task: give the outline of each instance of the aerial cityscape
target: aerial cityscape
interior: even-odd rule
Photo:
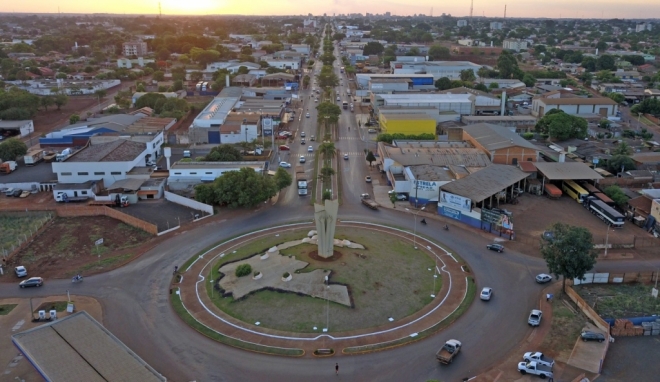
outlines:
[[[520,0],[466,1],[445,5],[434,2],[242,2],[211,0],[91,3],[66,0],[55,3],[0,4],[0,381],[423,381],[656,381],[660,375],[658,278],[660,269],[660,22],[660,3],[655,1],[534,3]]]

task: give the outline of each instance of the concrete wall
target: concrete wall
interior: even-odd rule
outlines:
[[[165,191],[165,199],[172,202],[194,209],[204,211],[210,215],[214,215],[214,211],[212,206],[199,202],[195,200],[180,196],[171,192]]]
[[[566,285],[566,293],[569,297],[577,306],[589,319],[593,321],[598,328],[606,332],[608,337],[608,344],[609,342],[609,338],[610,328],[609,324],[596,313],[572,288],[573,287]]]
[[[156,236],[158,233],[158,229],[156,225],[142,220],[109,207],[101,206],[66,206],[56,208],[57,215],[63,217],[88,216],[107,216],[121,221],[127,224],[145,231]]]

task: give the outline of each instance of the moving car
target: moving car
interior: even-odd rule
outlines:
[[[596,341],[601,342],[605,341],[605,337],[603,334],[594,332],[592,331],[582,331],[581,334],[581,339],[586,342],[587,341]]]
[[[312,135],[311,134],[310,141],[315,141],[315,137],[316,136]]]
[[[363,193],[360,195],[361,199],[369,199],[370,197],[371,196],[367,193]]]
[[[306,113],[306,118],[310,118],[310,113]]]
[[[25,267],[23,266],[18,266],[16,267],[15,268],[15,272],[17,277],[23,277],[27,276],[27,271]]]
[[[40,277],[32,277],[19,283],[20,288],[31,287],[39,287],[43,285],[43,279]]]
[[[348,160],[349,158],[348,154],[344,154],[343,158],[345,159],[343,160]]]
[[[308,146],[308,150],[306,151],[310,152],[313,152],[314,150],[313,146]]]
[[[371,176],[367,176],[366,175],[365,180],[367,183],[371,183],[372,181],[372,180]]]
[[[302,155],[301,155],[299,159],[299,163],[305,163],[306,161],[305,157]]]
[[[279,150],[284,151],[288,151],[290,150],[289,146],[285,145],[280,145],[279,148]]]
[[[531,326],[539,326],[542,318],[542,311],[534,309],[530,313],[528,320],[528,324]]]
[[[281,162],[280,161],[279,166],[285,168],[290,168],[292,167],[290,163],[286,162]]]
[[[540,274],[536,276],[536,282],[539,283],[544,283],[548,282],[552,280],[552,278],[550,275],[546,274]]]
[[[481,292],[480,295],[480,299],[485,301],[489,301],[491,299],[493,292],[492,293],[492,288],[488,287],[484,287]]]
[[[487,249],[495,251],[500,253],[503,252],[504,248],[501,244],[494,243],[492,244],[488,244],[486,247]]]
[[[302,132],[301,132],[300,136],[303,137],[307,136],[306,135],[304,131]]]
[[[378,132],[374,129],[368,129],[368,133],[375,133]]]
[[[304,138],[302,139],[301,140],[301,145],[302,145],[306,144],[306,142]]]

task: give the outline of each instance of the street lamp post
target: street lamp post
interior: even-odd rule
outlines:
[[[607,225],[606,238],[605,249],[604,256],[607,257],[608,252],[608,248],[609,244],[608,243],[609,229],[610,225],[608,223]]]
[[[416,242],[416,223],[418,214],[426,208],[424,207],[421,208],[421,209],[416,212],[409,210],[411,209],[405,208],[406,211],[411,212],[413,213],[414,217],[414,226],[413,241],[414,249],[417,249]]]

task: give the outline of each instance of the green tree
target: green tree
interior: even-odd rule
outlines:
[[[588,72],[595,72],[596,70],[596,59],[593,57],[584,57],[581,63],[581,66]]]
[[[437,80],[436,80],[434,84],[436,88],[440,90],[444,90],[451,89],[452,85],[451,84],[451,80],[447,77],[442,77]]]
[[[620,93],[613,92],[611,93],[607,93],[606,96],[618,103],[621,103],[625,101],[625,97],[624,95]]]
[[[195,191],[194,198],[198,201],[207,204],[211,205],[215,203],[215,196],[214,191],[213,184],[199,184],[194,187]]]
[[[524,82],[527,87],[532,87],[535,85],[536,81],[536,79],[530,74],[526,73],[521,81]]]
[[[482,83],[479,83],[474,86],[475,91],[476,90],[478,90],[484,92],[488,92],[489,90],[487,86]]]
[[[562,276],[562,289],[565,293],[565,283],[566,279],[582,278],[587,271],[591,270],[596,263],[596,258],[597,254],[594,248],[593,238],[589,230],[583,227],[572,226],[562,223],[556,223],[547,230],[553,233],[553,239],[548,241],[544,239],[541,243],[541,252],[551,273],[556,277]]]
[[[62,106],[64,106],[68,103],[69,99],[69,98],[66,94],[62,93],[59,93],[54,96],[54,103],[57,107],[57,110],[60,110]]]
[[[615,64],[615,60],[613,56],[605,54],[601,56],[596,60],[596,70],[613,70],[616,68]]]
[[[204,161],[217,162],[229,162],[242,161],[243,157],[240,151],[236,147],[227,144],[223,144],[212,148],[210,152],[204,157]]]
[[[474,82],[476,79],[474,72],[472,69],[466,69],[460,71],[460,75],[461,81],[468,82]]]
[[[636,168],[634,160],[630,157],[626,155],[612,155],[607,162],[608,171],[609,171],[615,174],[617,173],[635,169]]]
[[[219,204],[226,204],[232,208],[243,207],[250,208],[260,204],[274,196],[277,191],[274,182],[270,177],[264,176],[258,173],[252,168],[244,167],[237,171],[230,171],[217,178],[213,183],[215,202]]]
[[[335,175],[335,171],[332,167],[328,167],[326,166],[321,169],[319,177],[323,180],[324,184],[330,181],[331,176]]]
[[[274,182],[277,189],[277,190],[281,190],[291,185],[293,181],[292,175],[288,173],[284,168],[280,167],[279,167],[276,172],[274,176]]]
[[[629,156],[631,155],[633,151],[631,147],[624,141],[623,141],[617,145],[611,153],[611,155],[624,155]]]
[[[74,114],[70,116],[69,121],[70,124],[74,124],[80,121],[80,116],[78,114]]]
[[[320,145],[319,144],[318,150],[323,156],[325,160],[329,160],[334,158],[336,154],[336,149],[334,143],[330,142],[325,142]]]
[[[183,89],[183,81],[181,80],[175,80],[173,84],[173,89],[174,91],[178,91]]]
[[[491,82],[488,87],[490,89],[497,89],[499,88],[499,84],[495,82]]]
[[[396,208],[397,196],[398,195],[394,192],[390,192],[389,194],[389,198],[393,206],[393,208]]]
[[[608,46],[606,42],[604,41],[600,41],[596,44],[595,48],[598,49],[601,53],[607,50]]]
[[[430,47],[428,52],[429,60],[434,61],[445,60],[450,58],[450,50],[446,47],[437,44]]]
[[[0,159],[7,161],[13,161],[27,153],[27,145],[18,138],[10,138],[0,143]]]
[[[615,202],[618,206],[625,206],[629,199],[623,191],[618,185],[611,185],[604,189],[604,193]]]
[[[235,269],[235,273],[236,277],[243,277],[251,274],[252,272],[252,268],[250,264],[241,264]]]
[[[505,50],[499,55],[497,62],[497,68],[500,73],[500,77],[505,79],[509,79],[513,78],[515,73],[517,69],[519,70],[518,64],[516,59],[511,52]]]
[[[162,71],[155,71],[152,76],[153,80],[158,81],[163,81],[164,79],[164,72]]]
[[[363,51],[363,55],[367,56],[372,55],[379,55],[384,52],[384,47],[381,43],[372,41],[373,42],[368,42],[364,47]]]
[[[43,106],[46,112],[47,110],[48,112],[48,107],[53,105],[55,104],[55,100],[53,96],[49,95],[47,95],[42,97],[41,98],[41,106]]]
[[[586,137],[588,125],[587,121],[583,118],[569,115],[562,111],[557,109],[549,110],[537,123],[536,126],[537,133],[547,134],[551,137],[558,140],[564,140],[572,138],[582,138]]]
[[[376,160],[376,158],[372,151],[368,151],[367,155],[366,156],[366,161],[369,162],[370,167],[372,166],[372,162],[375,162]]]

